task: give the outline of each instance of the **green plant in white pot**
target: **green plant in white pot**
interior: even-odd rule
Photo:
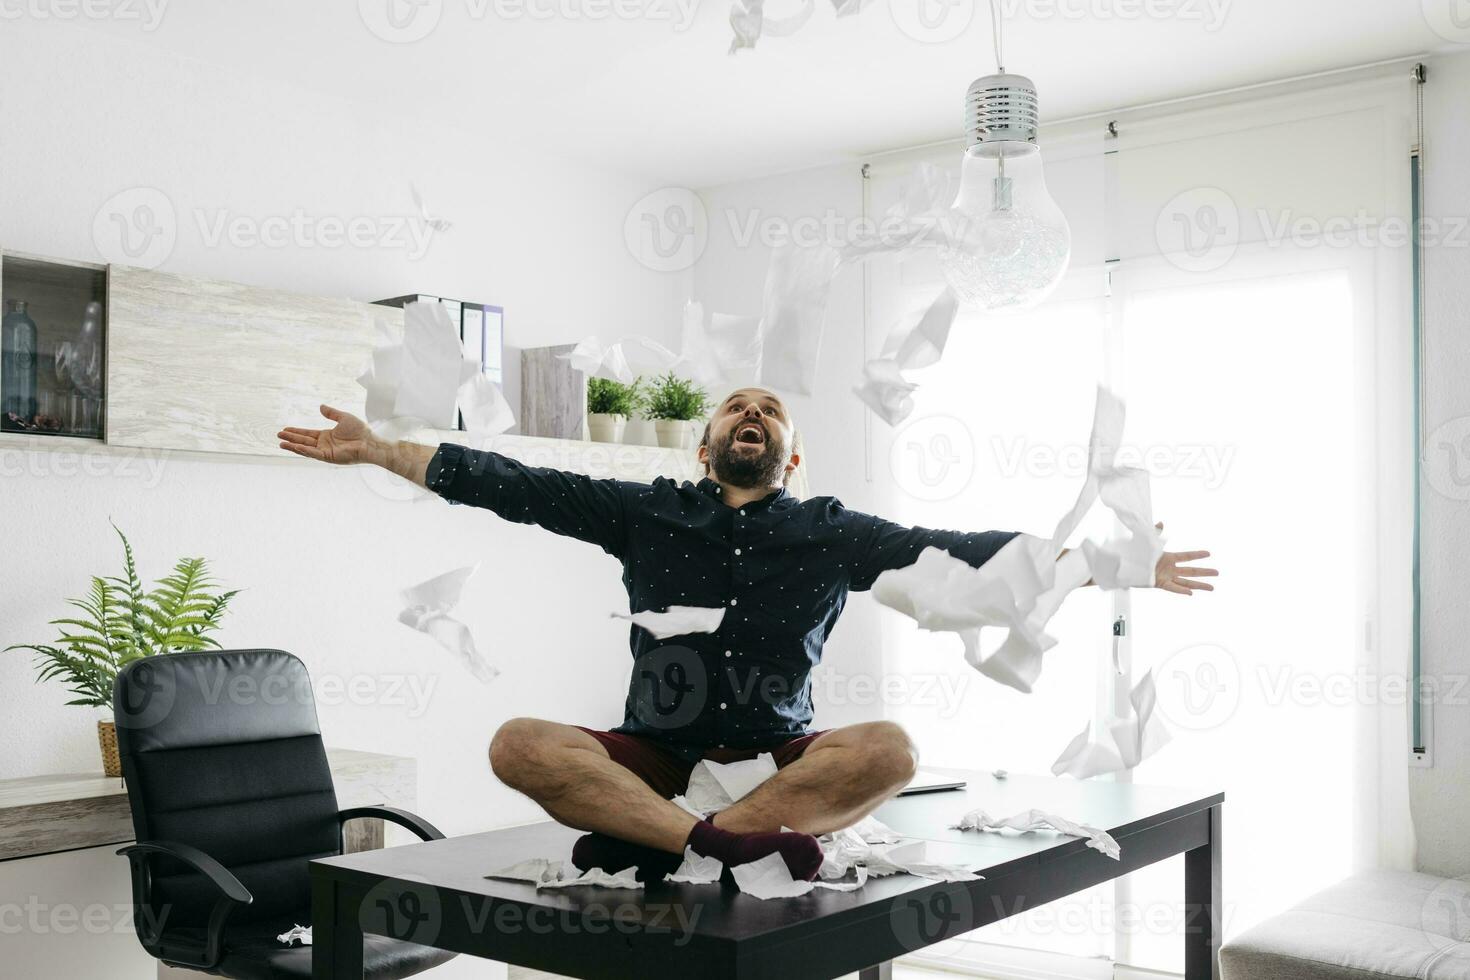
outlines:
[[[613,379],[589,378],[587,389],[587,419],[589,435],[593,442],[621,443],[628,418],[638,410],[643,401],[642,378],[635,379],[631,384],[623,384]]]
[[[122,576],[92,577],[89,591],[84,597],[65,600],[81,614],[49,621],[60,628],[60,637],[52,644],[14,644],[5,651],[23,649],[37,653],[37,682],[56,679],[67,685],[75,698],[67,704],[111,710],[116,673],[134,660],[166,652],[196,652],[220,647],[212,635],[237,591],[216,592],[204,558],[180,558],[171,573],[146,590],[138,575],[133,552],[126,536],[114,525],[123,547],[124,563]],[[113,721],[97,721],[106,775],[121,775]]]
[[[687,449],[692,447],[694,434],[693,422],[703,419],[708,413],[708,397],[704,389],[691,381],[680,378],[671,372],[655,380],[647,397],[644,409],[644,416],[654,421],[659,446],[666,448]]]

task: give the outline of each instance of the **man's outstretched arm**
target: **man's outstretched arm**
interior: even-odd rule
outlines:
[[[279,432],[280,448],[314,460],[342,464],[362,463],[380,466],[452,502],[487,508],[509,521],[540,526],[553,532],[593,543],[614,556],[622,556],[626,537],[626,499],[633,485],[547,468],[530,466],[492,451],[479,451],[448,443],[435,448],[404,441],[391,441],[376,437],[361,419],[323,404],[322,414],[337,425],[325,430],[288,427]]]
[[[323,404],[320,408],[322,415],[336,424],[332,429],[283,428],[278,434],[280,448],[311,459],[336,464],[366,464],[377,465],[421,486],[426,486],[427,468],[436,451],[433,447],[402,441],[390,441],[377,437],[360,418]]]

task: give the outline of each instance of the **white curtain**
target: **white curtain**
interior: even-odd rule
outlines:
[[[1154,506],[1174,549],[1210,548],[1222,573],[1217,593],[1187,598],[1156,592],[1074,594],[1052,625],[1059,639],[1036,693],[1025,697],[968,673],[953,637],[921,634],[899,617],[884,618],[887,669],[942,674],[949,697],[895,705],[890,715],[914,731],[927,762],[1043,773],[1083,722],[1102,719],[1135,678],[1153,668],[1174,742],[1123,779],[1225,790],[1226,936],[1361,868],[1412,866],[1413,838],[1407,803],[1412,437],[1409,176],[1411,87],[1398,73],[1118,116],[1118,137],[1104,139],[1105,118],[1042,135],[1049,185],[1074,227],[1074,262],[1070,277],[1044,307],[1021,315],[961,318],[942,363],[921,374],[915,416],[896,431],[875,424],[873,471],[898,518],[934,526],[1048,531],[1080,485],[1094,384],[1102,380],[1123,392],[1130,407],[1125,441],[1154,475]],[[1182,968],[1182,864],[1176,859],[952,944],[948,954],[981,957],[1001,944],[1172,971]],[[931,259],[869,270],[870,347],[896,315],[932,296],[940,281]],[[868,211],[880,214],[918,158],[955,169],[959,147],[876,160]],[[1112,622],[1126,616],[1132,675],[1116,679],[1111,666]]]

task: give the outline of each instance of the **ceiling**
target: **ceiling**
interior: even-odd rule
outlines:
[[[987,0],[873,0],[852,16],[837,18],[831,0],[816,0],[809,22],[789,37],[763,37],[756,48],[730,55],[729,0],[236,0],[150,0],[166,4],[156,30],[141,33],[135,24],[88,25],[231,69],[367,102],[412,115],[438,117],[596,160],[599,164],[670,184],[704,187],[957,136],[963,92],[972,78],[994,70]],[[1037,81],[1045,117],[1059,118],[1446,48],[1424,10],[1456,0],[997,0],[1003,6],[1006,66]],[[769,20],[785,21],[811,0],[766,0]]]

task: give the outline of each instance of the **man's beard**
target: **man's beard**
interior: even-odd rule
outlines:
[[[759,454],[753,455],[734,452],[738,425],[717,445],[711,445],[711,469],[722,481],[741,488],[748,489],[771,487],[784,482],[784,472],[790,453],[774,433],[767,431],[763,448]]]

